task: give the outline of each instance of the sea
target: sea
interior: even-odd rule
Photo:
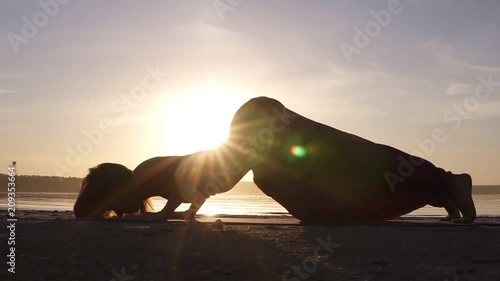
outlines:
[[[210,197],[197,214],[208,215],[234,215],[257,216],[290,216],[286,209],[284,208],[271,198],[263,194],[233,194],[229,192]],[[16,192],[16,210],[71,211],[77,197],[78,193],[31,192]],[[479,216],[500,216],[500,194],[477,194],[473,196],[476,206],[477,212]],[[446,216],[446,211],[442,208],[426,206],[406,215],[410,217],[423,217]],[[167,201],[160,197],[153,197],[152,200],[155,211],[161,210]],[[0,195],[0,210],[6,210],[7,206],[7,194],[3,192]],[[186,210],[190,204],[183,204],[179,207],[179,211]]]

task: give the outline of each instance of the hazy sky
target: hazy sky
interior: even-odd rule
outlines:
[[[43,8],[38,1],[1,1],[0,9],[0,160],[5,168],[15,159],[21,174],[57,175],[62,168],[63,175],[84,176],[87,168],[102,162],[118,162],[133,168],[147,158],[160,155],[183,154],[211,147],[224,139],[232,114],[248,99],[262,95],[274,97],[296,112],[339,129],[422,156],[447,170],[471,173],[476,184],[500,184],[500,26],[500,1],[400,1],[310,1],[75,1],[55,5],[55,1],[41,0],[48,8]]]

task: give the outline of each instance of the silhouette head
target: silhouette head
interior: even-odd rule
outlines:
[[[119,218],[125,214],[138,214],[147,210],[151,206],[149,199],[145,199],[138,198],[138,194],[132,183],[132,171],[123,165],[112,163],[103,163],[95,167],[89,169],[89,173],[82,181],[79,194],[74,206],[74,213],[76,218],[83,218],[112,217],[115,213]]]

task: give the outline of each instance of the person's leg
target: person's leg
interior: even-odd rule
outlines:
[[[397,151],[392,157],[398,159],[398,168],[394,164],[389,172],[392,172],[392,176],[393,181],[389,183],[392,190],[396,193],[398,188],[409,188],[422,189],[425,193],[429,204],[436,207],[444,207],[448,213],[448,217],[444,220],[452,220],[457,223],[472,223],[477,215],[472,197],[472,180],[469,174],[454,174],[437,167],[430,162],[421,158],[396,150],[393,151]],[[460,218],[460,211],[464,217]]]

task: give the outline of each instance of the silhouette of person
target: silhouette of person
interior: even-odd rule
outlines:
[[[305,222],[330,222],[342,220],[385,220],[398,217],[428,204],[446,208],[448,215],[445,219],[460,223],[472,223],[477,215],[471,194],[472,180],[468,174],[455,174],[435,166],[427,160],[408,154],[392,147],[376,143],[313,121],[290,110],[276,100],[264,96],[247,101],[235,114],[230,127],[230,137],[219,148],[183,156],[157,157],[145,161],[133,171],[119,164],[105,163],[90,169],[89,174],[84,178],[79,196],[74,206],[75,216],[80,218],[101,217],[111,210],[120,217],[127,214],[139,214],[124,219],[130,220],[159,221],[175,218],[191,220],[209,196],[230,190],[249,170],[253,171],[255,184],[266,194],[274,199],[289,211],[292,215]],[[148,212],[148,197],[161,196],[169,200],[164,208],[158,213]],[[188,211],[176,214],[175,209],[183,202],[192,203]]]
[[[411,155],[390,146],[375,143],[362,138],[313,121],[290,110],[276,100],[260,96],[249,101],[242,106],[235,115],[231,124],[230,138],[225,146],[235,146],[239,165],[252,169],[255,183],[263,192],[273,198],[287,209],[294,216],[304,221],[373,220],[384,220],[398,217],[428,204],[439,207],[445,207],[449,215],[445,219],[460,223],[472,223],[477,215],[471,195],[472,179],[468,174],[456,175],[435,166],[427,160]]]

